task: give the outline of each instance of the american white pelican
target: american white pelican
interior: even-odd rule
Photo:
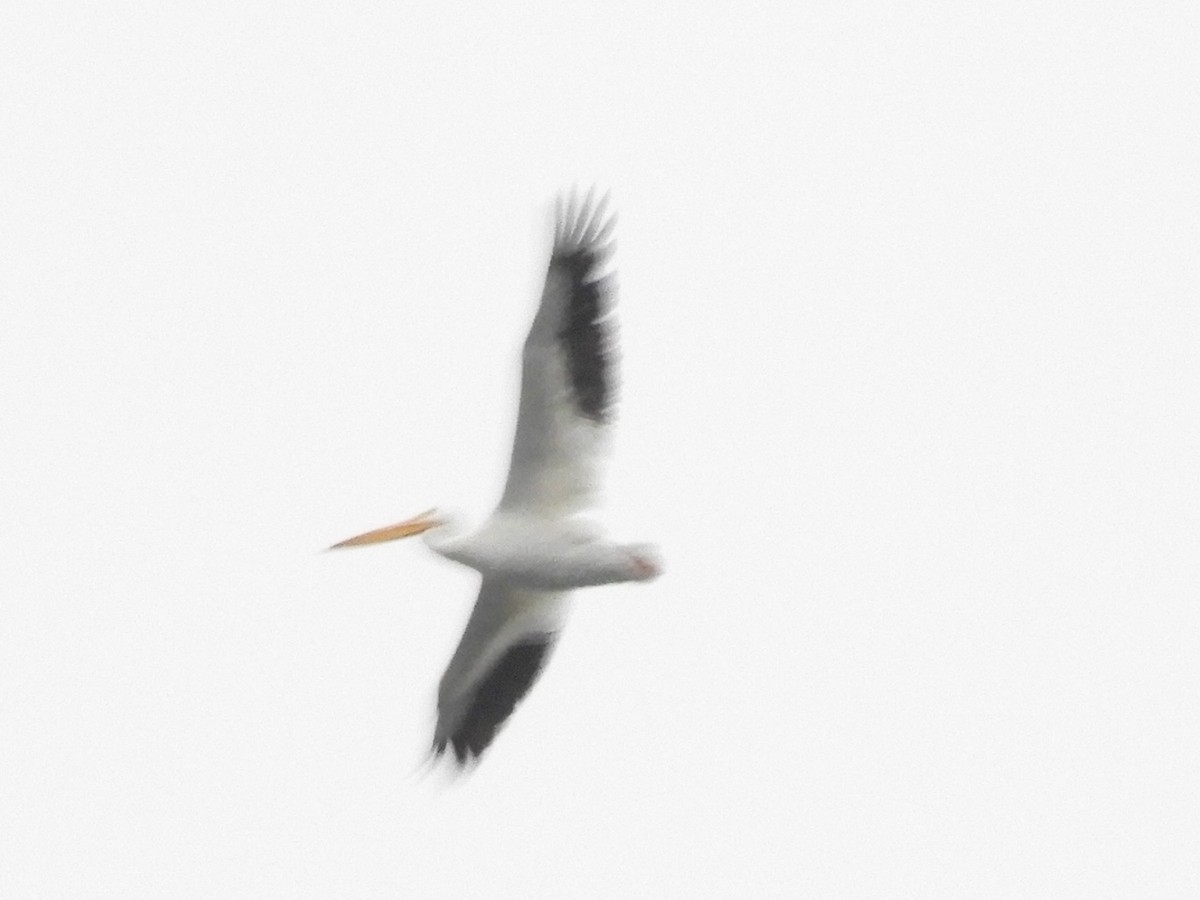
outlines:
[[[341,542],[334,547],[358,546],[422,534],[427,545],[440,555],[479,571],[482,577],[478,598],[459,644],[440,682],[432,753],[438,759],[450,748],[459,767],[477,760],[537,678],[562,626],[568,592],[579,587],[656,578],[662,567],[652,545],[611,543],[578,514],[595,502],[599,481],[598,469],[614,407],[615,347],[612,276],[602,271],[612,251],[611,236],[616,221],[589,195],[580,203],[574,194],[557,202],[554,241],[542,297],[523,349],[521,394],[509,473],[501,500],[489,519],[473,533],[460,530],[434,511]]]

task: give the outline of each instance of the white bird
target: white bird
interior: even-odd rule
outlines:
[[[654,579],[662,568],[653,545],[612,543],[579,514],[595,503],[599,485],[599,467],[614,409],[615,349],[613,276],[603,271],[611,253],[615,220],[590,192],[581,204],[575,195],[557,201],[554,241],[542,296],[523,349],[521,394],[509,473],[501,500],[489,519],[473,533],[459,530],[434,511],[341,542],[334,547],[358,546],[422,534],[427,545],[439,555],[481,572],[479,595],[459,644],[441,680],[432,750],[435,759],[451,750],[459,767],[477,761],[539,675],[562,626],[568,592],[577,587]]]

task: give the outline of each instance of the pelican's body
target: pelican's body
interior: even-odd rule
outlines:
[[[462,535],[447,532],[445,528],[424,532],[427,545],[442,556],[476,570],[486,577],[519,587],[547,591],[556,591],[633,580],[648,574],[653,567],[654,549],[646,545],[619,545],[604,541],[597,527],[584,519],[546,520],[499,511],[474,532]]]
[[[618,544],[606,541],[597,527],[579,515],[598,499],[599,471],[613,408],[614,353],[611,276],[601,272],[611,252],[610,237],[614,222],[590,197],[581,204],[559,202],[552,253],[543,294],[522,353],[522,386],[510,471],[500,503],[490,518],[473,532],[456,531],[433,512],[351,539],[335,546],[361,545],[421,534],[434,552],[482,573],[480,592],[468,624],[440,684],[433,750],[438,757],[450,749],[461,766],[479,757],[541,671],[563,621],[567,592],[575,588],[655,578],[661,571],[654,548],[644,544]]]

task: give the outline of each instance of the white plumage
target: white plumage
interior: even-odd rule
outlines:
[[[481,572],[481,588],[466,629],[440,683],[433,753],[439,757],[449,749],[460,766],[478,759],[539,675],[562,625],[567,592],[578,587],[655,578],[662,571],[655,548],[645,544],[616,544],[605,540],[599,528],[578,515],[596,502],[600,479],[599,467],[614,409],[615,349],[612,276],[604,271],[612,249],[610,239],[616,220],[590,194],[580,203],[574,194],[557,203],[554,242],[542,297],[523,348],[521,396],[509,474],[500,503],[489,519],[473,533],[456,530],[433,511],[340,543],[337,547],[364,545],[419,534],[436,553]]]

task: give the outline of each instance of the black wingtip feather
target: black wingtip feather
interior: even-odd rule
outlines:
[[[458,766],[464,767],[478,759],[492,742],[497,732],[530,689],[545,665],[553,642],[553,635],[546,635],[540,640],[531,640],[516,644],[509,648],[478,687],[468,710],[456,729],[449,735],[435,739],[432,749],[435,758],[439,758],[450,749]]]
[[[581,206],[573,192],[564,204],[559,200],[555,233],[556,239],[550,267],[561,269],[569,278],[569,294],[566,313],[559,332],[570,370],[572,386],[578,407],[583,415],[599,423],[607,422],[613,403],[612,365],[613,337],[610,323],[606,321],[614,291],[613,276],[601,274],[614,248],[609,238],[615,226],[615,217],[607,212],[607,196],[594,204],[594,191],[590,191]]]

